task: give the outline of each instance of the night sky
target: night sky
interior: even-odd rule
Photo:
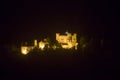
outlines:
[[[1,8],[1,27],[0,32],[2,33],[2,37],[5,39],[8,39],[12,41],[15,40],[31,39],[38,38],[42,36],[52,37],[56,35],[54,34],[57,32],[64,33],[66,30],[70,32],[75,32],[79,34],[79,35],[98,36],[103,36],[107,30],[108,31],[110,28],[111,22],[112,22],[114,17],[113,14],[113,10],[110,4],[112,2],[104,1],[105,0],[101,1],[88,1],[84,0],[77,2],[70,1],[68,2],[56,1],[58,2],[50,2],[46,1],[42,2],[42,1],[21,0],[19,1],[14,0],[10,1],[4,1]]]

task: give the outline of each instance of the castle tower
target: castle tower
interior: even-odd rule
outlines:
[[[37,40],[34,40],[34,47],[37,47]]]
[[[68,38],[68,42],[71,42],[71,37],[72,37],[71,33],[69,33],[67,34]]]
[[[39,48],[42,50],[44,50],[45,46],[45,43],[42,41],[40,41],[39,44]]]
[[[72,37],[72,42],[77,42],[77,34],[75,32]]]
[[[61,34],[57,33],[56,34],[56,40],[60,39],[59,38],[59,35]]]

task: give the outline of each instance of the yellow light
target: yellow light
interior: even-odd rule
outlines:
[[[61,35],[58,33],[56,33],[56,39],[58,42],[59,43],[65,43],[67,45],[61,44],[62,48],[66,49],[70,49],[75,46],[76,51],[77,49],[77,44],[78,46],[77,41],[77,34],[75,32],[72,36],[72,34],[67,32],[67,35]]]
[[[37,44],[37,40],[34,40],[34,45],[36,48]]]
[[[39,49],[40,47],[42,51],[43,50],[45,46],[45,43],[41,41],[39,44]]]
[[[71,42],[68,42],[68,47],[70,48],[74,47],[73,46]]]
[[[22,53],[22,54],[26,55],[28,53],[27,50],[23,50]]]
[[[39,47],[43,50],[45,46],[46,45],[42,45]]]
[[[67,49],[68,47],[68,45],[62,45],[62,48]]]
[[[75,48],[76,51],[77,49],[77,47],[78,43],[76,43]]]
[[[25,55],[29,53],[28,48],[29,47],[21,47],[21,53]]]

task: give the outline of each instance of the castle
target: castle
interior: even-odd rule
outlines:
[[[61,33],[56,33],[56,41],[60,44],[63,49],[68,49],[75,48],[75,50],[77,50],[77,46],[78,44],[77,39],[77,35],[75,32],[73,35],[70,33],[66,32],[66,34],[62,35],[59,34]],[[42,40],[39,42],[36,41],[38,40],[34,40],[34,45],[32,46],[21,46],[21,53],[25,55],[27,54],[36,47],[40,49],[40,50],[44,50],[44,49],[47,44],[47,48],[51,47],[49,45],[49,44],[45,38],[42,42]],[[54,49],[55,49],[55,48],[54,47]]]
[[[73,35],[70,33],[65,34],[67,35],[60,35],[60,33],[56,33],[56,40],[59,41],[57,42],[61,44],[62,48],[69,49],[73,47],[75,47],[76,50],[77,48],[77,44],[78,46],[77,39],[77,34],[75,32]]]

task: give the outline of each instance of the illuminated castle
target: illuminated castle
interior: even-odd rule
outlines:
[[[44,39],[44,41],[37,42],[37,40],[34,40],[34,46],[21,46],[21,53],[26,55],[28,53],[35,48],[40,48],[38,49],[44,50],[45,46],[46,45],[50,43],[46,42],[46,39]]]
[[[76,50],[77,48],[77,44],[78,46],[77,39],[77,34],[75,32],[73,35],[70,33],[66,33],[66,35],[60,35],[60,33],[56,33],[56,40],[59,41],[57,42],[61,44],[62,48],[69,49],[75,47]]]
[[[77,35],[75,32],[73,35],[70,33],[66,32],[66,34],[64,35],[60,35],[60,33],[56,33],[56,39],[61,46],[62,48],[67,49],[75,48],[76,51],[77,49],[77,44],[78,46],[77,39]],[[34,45],[32,46],[21,46],[21,53],[25,55],[29,53],[29,52],[35,48],[37,48],[41,50],[45,50],[44,49],[47,44],[47,48],[50,48],[48,41],[45,39],[44,40],[39,42],[36,40],[34,40]],[[54,44],[53,49],[55,49],[54,45],[55,46]]]

